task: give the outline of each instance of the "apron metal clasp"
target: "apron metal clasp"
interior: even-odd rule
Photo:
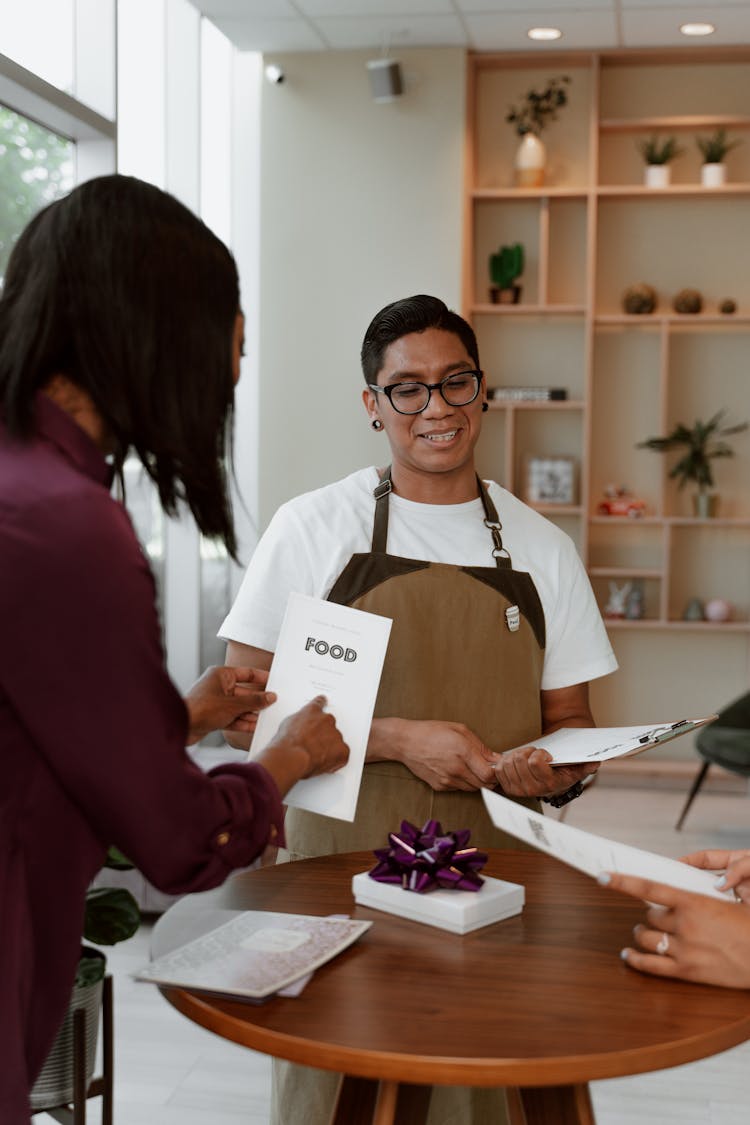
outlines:
[[[520,612],[518,606],[509,606],[505,611],[505,614],[507,626],[510,632],[518,632],[520,625]]]

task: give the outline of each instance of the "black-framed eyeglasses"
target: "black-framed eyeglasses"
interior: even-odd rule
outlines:
[[[483,372],[479,370],[469,370],[448,375],[436,384],[426,384],[418,381],[395,383],[384,387],[368,383],[368,387],[374,392],[385,394],[394,410],[401,414],[411,415],[419,413],[427,408],[433,391],[439,391],[445,402],[452,406],[464,406],[474,401],[479,393]]]

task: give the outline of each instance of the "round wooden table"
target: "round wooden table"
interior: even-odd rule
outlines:
[[[223,1037],[273,1056],[344,1074],[334,1120],[339,1125],[364,1123],[418,1125],[425,1120],[431,1084],[508,1087],[512,1119],[526,1125],[588,1125],[594,1121],[587,1082],[670,1067],[726,1050],[750,1037],[750,998],[746,992],[656,979],[628,970],[618,955],[644,908],[557,861],[537,852],[490,851],[486,874],[525,885],[527,901],[522,914],[461,936],[354,904],[350,877],[372,866],[371,852],[323,857],[239,873],[218,890],[181,899],[159,921],[154,932],[153,953],[156,957],[222,922],[227,910],[250,909],[320,915],[347,914],[375,922],[361,940],[317,972],[298,998],[275,998],[258,1006],[165,987],[164,995],[182,1014]]]

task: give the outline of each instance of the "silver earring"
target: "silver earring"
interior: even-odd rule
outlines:
[[[371,421],[371,428],[376,431],[379,431],[383,429],[383,422],[376,418]]]

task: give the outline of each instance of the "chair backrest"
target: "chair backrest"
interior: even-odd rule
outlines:
[[[696,737],[696,748],[703,758],[744,776],[750,776],[750,691],[732,702],[720,711],[716,720],[702,729]]]

